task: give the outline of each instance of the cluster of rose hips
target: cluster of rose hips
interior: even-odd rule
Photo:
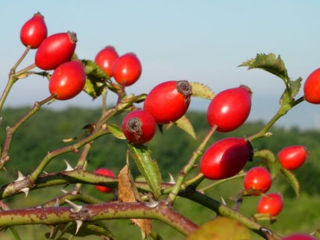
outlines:
[[[35,56],[35,65],[42,70],[53,70],[49,83],[49,90],[53,98],[60,100],[66,100],[72,98],[81,92],[85,86],[86,78],[85,68],[80,60],[72,60],[76,46],[77,39],[75,34],[70,32],[62,33],[57,33],[47,37],[47,29],[43,16],[37,12],[33,17],[24,24],[20,33],[20,38],[23,44],[31,49],[37,49]],[[151,140],[155,134],[157,125],[167,124],[179,120],[187,111],[192,93],[192,86],[187,80],[175,81],[171,80],[161,83],[154,87],[147,96],[144,102],[143,108],[129,112],[122,120],[122,130],[128,141],[134,144],[143,144]],[[200,161],[200,171],[207,179],[216,180],[228,178],[238,174],[252,157],[253,151],[250,141],[246,138],[234,137],[228,137],[216,142],[207,149]],[[246,120],[249,115],[251,107],[251,91],[246,85],[222,91],[211,100],[207,113],[207,119],[210,126],[220,132],[230,132],[241,126]],[[134,84],[140,77],[142,70],[141,64],[135,53],[129,53],[119,56],[114,47],[108,45],[95,56],[95,63],[104,70],[107,76],[112,77],[123,88]],[[255,196],[262,195],[257,208],[257,212],[274,216],[279,214],[283,205],[283,200],[281,194],[277,193],[264,194],[271,188],[272,178],[268,170],[260,165],[249,169],[244,178],[244,190],[246,194]],[[307,157],[306,149],[302,146],[290,146],[281,150],[278,154],[279,161],[282,167],[288,170],[294,170],[301,166]],[[316,69],[307,79],[304,86],[304,99],[311,103],[320,103],[320,69]],[[95,173],[112,177],[117,177],[111,170],[104,168],[99,168]],[[294,234],[283,239],[289,240],[296,239],[313,239],[308,236]],[[95,186],[100,192],[111,192],[110,188],[103,186]]]

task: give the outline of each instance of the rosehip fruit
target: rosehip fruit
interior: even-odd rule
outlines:
[[[264,193],[268,191],[271,186],[272,182],[272,178],[271,175],[267,169],[263,167],[252,167],[246,174],[244,178],[244,186],[247,191],[252,195],[259,195],[260,193]]]
[[[250,112],[251,108],[251,92],[249,88],[245,86],[240,86],[240,87],[228,89],[221,92],[214,97],[211,102],[208,108],[207,115],[207,119],[210,126],[218,126],[217,130],[221,132],[228,132],[233,130],[237,128],[243,124],[247,118]]]
[[[259,202],[257,208],[257,212],[260,213],[269,214],[272,216],[277,216],[281,211],[283,207],[283,199],[280,193],[271,193],[262,197]]]
[[[293,146],[289,146],[282,149],[278,154],[279,160],[282,166],[287,169],[290,170],[294,170],[300,167],[305,161],[307,157],[307,152],[305,148],[305,147],[299,145],[295,145]]]
[[[93,173],[100,175],[106,176],[108,177],[115,178],[116,176],[112,170],[104,168],[100,168],[98,169]],[[95,186],[95,187],[98,191],[106,193],[108,193],[112,191],[112,189],[106,186],[96,185]]]
[[[35,14],[34,14],[32,18],[27,21],[22,27],[20,33],[20,40],[27,48],[28,46],[33,49],[38,48],[41,43],[47,36],[47,28],[44,19],[44,18],[39,12]]]
[[[118,54],[113,46],[108,46],[98,52],[95,58],[95,63],[103,69],[107,75],[111,77],[112,75],[112,68],[113,64],[118,57]]]
[[[121,56],[114,61],[112,68],[112,74],[114,78],[119,84],[123,86],[127,86],[131,85],[136,82],[139,78],[141,74],[142,70],[142,67],[140,61],[134,53],[128,53]]]
[[[54,69],[64,62],[70,61],[71,57],[73,56],[76,45],[76,41],[77,41],[75,33],[67,32],[69,33],[58,33],[50,36],[43,40],[36,52],[35,57],[35,62],[36,66],[44,70],[50,70]]]
[[[122,122],[122,129],[125,135],[128,140],[129,141],[135,144],[142,144],[150,140],[151,140],[155,133],[156,127],[156,123],[152,115],[149,113],[145,111],[141,110],[135,110],[135,111],[128,113],[124,118]]]
[[[298,233],[294,233],[296,234],[292,234],[281,239],[284,240],[316,240],[318,239],[312,236],[307,234]]]
[[[49,83],[49,91],[56,99],[61,100],[66,100],[72,98],[82,91],[86,80],[86,76],[84,68],[81,62],[77,61],[71,61],[62,64],[56,68],[51,77]]]
[[[190,103],[190,99],[192,92],[191,86],[188,81],[184,80],[178,81],[169,81],[161,83],[152,89],[145,99],[144,104],[144,110],[152,114],[158,124],[163,124],[176,121],[183,116],[186,112]]]
[[[230,177],[236,174],[241,170],[242,170],[248,160],[251,160],[252,156],[252,147],[249,141],[243,138],[237,138],[233,137],[231,138],[226,138],[218,141],[209,147],[202,157],[200,163],[200,171],[206,178],[211,179],[221,179]]]
[[[307,77],[307,78],[304,84],[304,99],[310,103],[315,104],[320,104],[320,68],[319,68],[315,70]]]

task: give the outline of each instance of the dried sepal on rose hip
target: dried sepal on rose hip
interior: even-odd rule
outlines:
[[[259,202],[258,201],[257,212],[260,213],[264,214],[268,214],[271,216],[278,216],[281,211],[283,207],[283,199],[281,194],[279,193],[270,193],[262,197],[261,198]]]
[[[258,166],[250,169],[245,175],[243,183],[247,194],[252,195],[259,195],[268,191],[270,188],[272,184],[272,178],[270,173],[267,169],[263,167]]]
[[[280,162],[283,168],[290,170],[294,170],[300,167],[305,161],[307,157],[307,151],[305,147],[300,145],[292,145],[294,146],[290,146],[286,147],[279,151],[278,156]]]
[[[106,168],[98,168],[94,173],[99,175],[108,176],[106,177],[116,178],[116,177],[115,173],[111,170]],[[95,185],[95,188],[99,191],[105,193],[109,193],[113,190],[112,189],[106,186],[99,185]]]
[[[50,36],[43,40],[36,52],[35,57],[35,63],[38,68],[45,70],[53,70],[61,64],[65,62],[70,61],[74,53],[77,41],[76,34],[71,32],[65,33],[57,33]]]
[[[49,81],[49,90],[51,94],[56,99],[61,100],[65,100],[70,99],[74,97],[82,91],[84,87],[86,79],[85,69],[80,61],[71,61],[62,64],[55,69]]]
[[[122,122],[122,129],[128,141],[135,144],[142,144],[147,142],[151,140],[153,137],[155,133],[156,129],[156,123],[152,115],[149,113],[145,111],[141,110],[136,110],[127,114],[124,118]]]
[[[99,51],[96,56],[95,59],[95,63],[102,68],[109,77],[113,76],[112,72],[112,68],[113,64],[118,57],[119,57],[118,54],[113,46],[106,46],[106,47]]]
[[[26,22],[25,22],[20,31],[20,39],[23,44],[27,47],[29,47],[32,49],[38,48],[42,42],[47,36],[47,29],[46,24],[44,20],[44,17],[38,12],[33,15],[33,17]]]
[[[251,144],[248,140],[244,138],[231,137],[229,138],[225,138],[216,142],[208,148],[201,158],[200,163],[200,171],[206,178],[214,180],[222,179],[230,177],[235,175],[241,170],[242,170],[246,163],[252,159],[252,148]]]
[[[211,101],[208,108],[207,115],[207,119],[210,126],[217,126],[217,130],[221,132],[228,132],[234,130],[242,125],[245,121],[249,115],[251,108],[251,91],[249,87],[245,86],[239,86],[241,87],[227,89],[217,94]]]
[[[112,74],[116,82],[125,87],[134,84],[139,78],[141,74],[142,70],[141,62],[140,61],[136,55],[137,54],[131,53],[127,53],[119,57],[113,62],[112,69]]]
[[[189,106],[192,93],[192,89],[191,86],[187,80],[181,80],[179,81],[169,81],[163,82],[154,87],[147,96],[144,102],[144,110],[152,114],[158,124],[165,124],[170,122],[174,122],[183,116],[186,112]]]

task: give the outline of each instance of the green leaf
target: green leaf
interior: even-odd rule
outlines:
[[[290,81],[290,82],[291,98],[293,99],[298,93],[300,89],[301,85],[302,78],[300,76],[298,79],[294,81]]]
[[[238,66],[247,66],[249,70],[250,69],[259,68],[271,73],[279,77],[285,81],[286,85],[289,78],[288,75],[287,70],[283,61],[280,56],[279,54],[277,58],[276,55],[272,53],[268,54],[262,54],[257,54],[256,57],[245,62]]]
[[[87,94],[88,94],[94,99],[101,95],[103,90],[107,85],[107,81],[109,81],[110,77],[105,73],[103,69],[100,68],[97,64],[90,60],[82,60],[82,62],[85,67],[85,71],[87,76],[85,85],[84,90]]]
[[[117,138],[122,140],[126,139],[125,135],[124,134],[120,128],[115,124],[108,124],[108,129],[113,136]]]
[[[210,100],[214,98],[214,94],[210,88],[205,85],[201,83],[195,82],[189,82],[192,88],[192,96],[197,97],[208,99]]]
[[[207,222],[203,224],[196,230],[190,234],[187,238],[187,240],[209,240],[207,239],[214,240],[250,240],[251,236],[249,230],[238,221],[230,218],[220,216],[211,221]]]
[[[290,171],[284,168],[281,168],[281,172],[286,178],[294,190],[296,194],[297,197],[299,197],[300,193],[300,185],[298,180],[294,174]]]
[[[175,125],[187,133],[192,137],[195,139],[196,139],[196,134],[194,130],[193,126],[189,120],[184,114],[182,117],[175,122],[174,123]],[[171,124],[170,126],[169,124],[167,129],[171,126]]]
[[[157,161],[152,159],[151,155],[151,151],[145,146],[141,145],[135,145],[129,144],[130,151],[140,172],[146,180],[154,195],[157,200],[160,197],[161,193],[161,184],[162,180],[160,170],[158,166]]]

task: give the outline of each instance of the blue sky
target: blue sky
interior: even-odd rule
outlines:
[[[76,32],[79,40],[76,51],[80,58],[93,59],[98,51],[107,45],[113,45],[120,54],[135,52],[142,62],[143,70],[142,76],[136,84],[128,88],[127,92],[146,93],[154,86],[162,81],[184,79],[201,82],[207,85],[216,93],[224,89],[246,84],[253,90],[253,104],[250,119],[269,119],[278,107],[278,100],[283,88],[282,81],[267,73],[257,70],[248,71],[244,68],[236,67],[242,62],[262,52],[280,54],[284,60],[291,77],[296,78],[300,76],[304,79],[315,69],[320,66],[320,21],[319,16],[320,2],[315,0],[301,1],[293,0],[245,1],[219,1],[213,0],[193,1],[189,0],[135,1],[130,0],[122,1],[94,0],[88,1],[80,0],[30,1],[12,0],[1,3],[0,14],[1,18],[0,25],[2,32],[0,40],[0,91],[4,88],[9,69],[24,50],[24,46],[20,43],[19,34],[21,25],[39,10],[45,17],[49,34],[71,30]],[[39,78],[29,78],[17,83],[8,98],[7,106],[28,105],[49,95],[47,80]],[[316,126],[320,120],[320,106],[303,103],[291,111],[279,124],[291,126],[295,124],[308,128]],[[54,102],[53,107],[59,108],[71,105],[98,106],[100,101],[92,101],[84,93],[70,101]],[[206,109],[207,102],[193,101],[192,108]],[[33,62],[34,50],[22,64],[23,67]]]

